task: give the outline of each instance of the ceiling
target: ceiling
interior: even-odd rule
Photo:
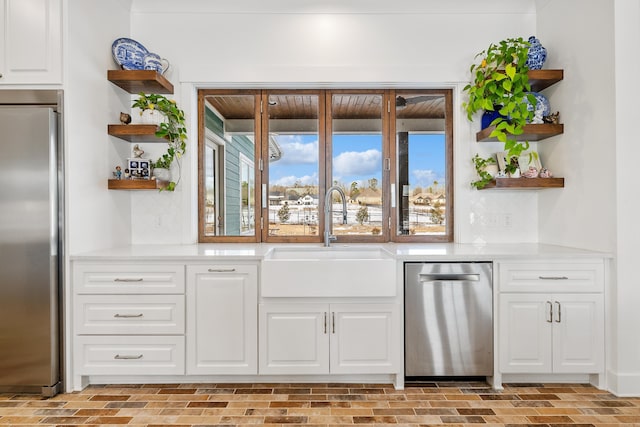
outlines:
[[[380,118],[384,109],[382,105],[382,96],[377,94],[333,94],[332,109],[332,119],[371,119]],[[318,118],[318,96],[309,94],[286,94],[280,95],[274,94],[269,96],[268,114],[271,119],[313,119]],[[406,92],[396,97],[396,119],[443,119],[445,114],[445,99],[443,95],[429,95]],[[253,95],[224,95],[209,95],[205,97],[208,103],[227,120],[240,119],[254,119],[255,100]]]

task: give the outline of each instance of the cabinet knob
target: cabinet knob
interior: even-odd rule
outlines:
[[[3,78],[3,74],[1,72],[0,74],[0,78]]]

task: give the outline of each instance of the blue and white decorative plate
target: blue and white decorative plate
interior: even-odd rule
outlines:
[[[536,92],[528,92],[535,97],[536,103],[535,107],[531,104],[526,96],[523,101],[527,104],[527,110],[532,111],[540,110],[541,114],[540,118],[550,115],[551,111],[550,104],[548,100],[545,96],[540,93]]]
[[[112,51],[115,62],[123,69],[128,70],[140,70],[144,69],[144,58],[148,51],[141,43],[129,38],[117,38],[112,45]]]

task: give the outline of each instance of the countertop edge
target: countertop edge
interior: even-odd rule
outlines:
[[[383,247],[398,261],[501,261],[521,259],[547,259],[560,256],[577,259],[602,258],[614,258],[612,253],[556,245],[532,243],[486,244],[470,244],[448,243],[421,244],[399,243],[368,244],[334,244],[335,247],[364,247],[368,246]],[[258,243],[254,244],[224,243],[220,244],[158,245],[130,245],[68,255],[71,261],[143,261],[178,260],[188,262],[249,262],[262,261],[272,247],[293,246],[299,247],[304,246],[317,247],[321,244],[278,244]]]

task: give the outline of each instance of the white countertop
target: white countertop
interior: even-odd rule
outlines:
[[[383,247],[399,260],[414,261],[490,261],[502,259],[526,258],[528,259],[566,257],[574,258],[613,257],[610,253],[600,252],[554,245],[530,243],[516,244],[479,244],[431,243],[341,244],[334,244],[335,247],[357,247],[370,246]],[[216,243],[214,244],[164,245],[133,245],[100,250],[70,255],[71,260],[97,261],[102,260],[157,260],[165,258],[193,261],[223,260],[228,261],[246,261],[261,260],[270,249],[276,246],[323,246],[318,244]]]

